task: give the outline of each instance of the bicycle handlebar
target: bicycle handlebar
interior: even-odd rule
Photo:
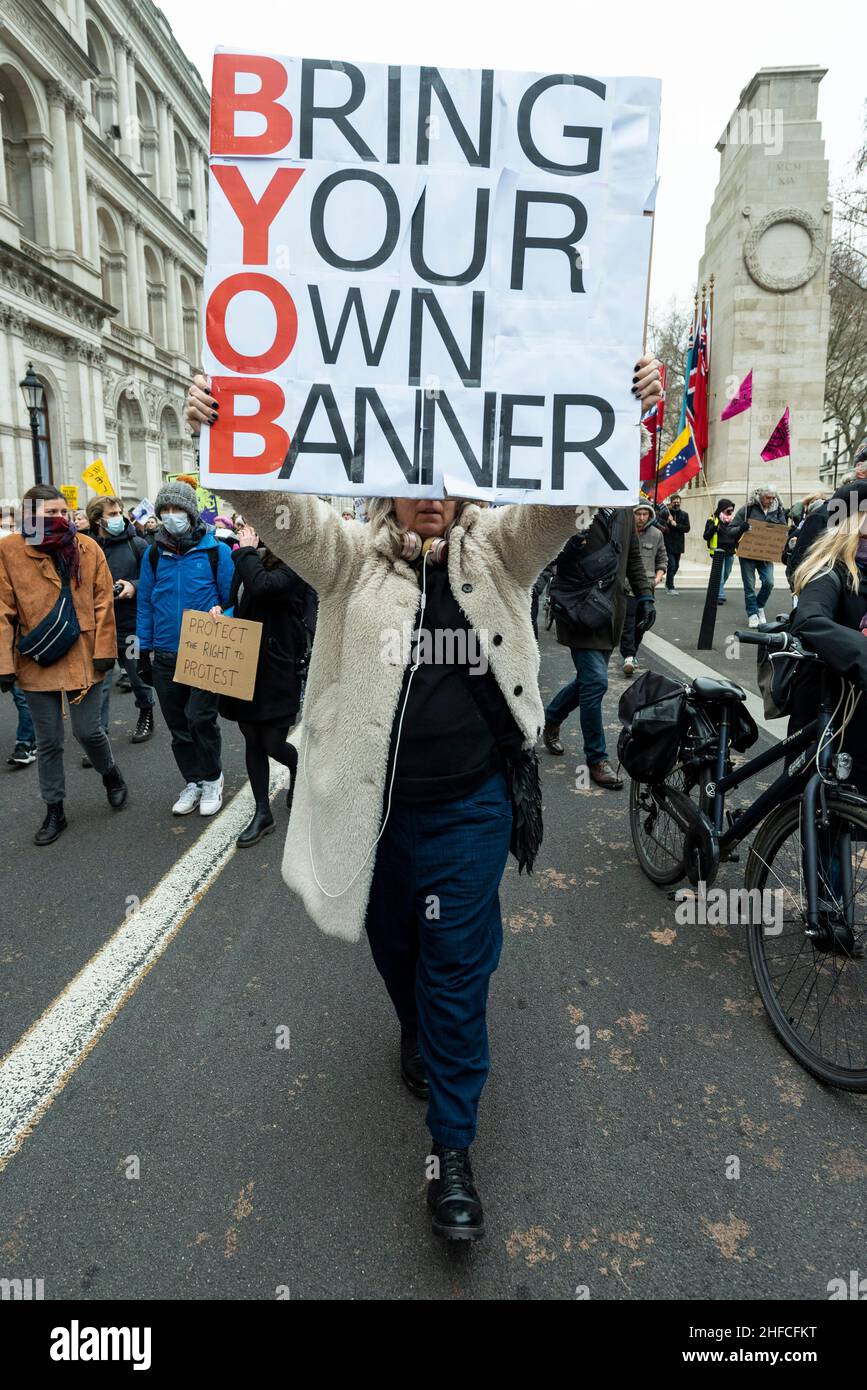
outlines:
[[[790,640],[788,633],[763,633],[753,630],[749,631],[736,631],[734,635],[740,642],[750,645],[764,645],[772,649],[785,650]]]

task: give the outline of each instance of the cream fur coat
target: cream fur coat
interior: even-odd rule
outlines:
[[[387,530],[356,521],[344,522],[328,504],[312,496],[250,491],[224,494],[255,528],[265,544],[318,592],[319,614],[301,722],[292,736],[299,749],[299,767],[282,868],[283,876],[323,932],[354,942],[362,935],[379,834],[391,730],[404,679],[406,643],[388,639],[416,622],[421,591],[415,570],[394,555]],[[535,744],[545,718],[538,686],[539,652],[530,621],[529,590],[543,567],[557,555],[575,528],[575,508],[532,505],[485,509],[468,504],[449,536],[448,569],[451,590],[473,628],[527,745]]]

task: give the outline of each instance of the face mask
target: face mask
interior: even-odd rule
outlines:
[[[190,527],[190,519],[188,515],[183,513],[165,513],[161,518],[162,524],[169,533],[175,535],[180,535],[186,532]]]
[[[108,534],[114,536],[118,536],[124,533],[126,526],[123,516],[113,516],[105,519],[105,527]]]

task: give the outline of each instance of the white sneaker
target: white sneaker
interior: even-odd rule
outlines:
[[[623,674],[627,676],[632,676],[636,671],[638,663],[634,658],[629,657],[625,659],[623,666]]]
[[[224,781],[224,777],[222,773],[216,781],[204,781],[201,790],[201,799],[199,807],[200,815],[205,816],[212,815],[219,811],[222,805]]]
[[[758,628],[760,622],[760,618],[758,613],[749,616],[748,625],[751,628]]]
[[[767,621],[765,611],[762,607],[758,611],[758,616],[760,624],[766,624]]]
[[[185,786],[178,799],[171,810],[174,815],[185,815],[191,813],[199,803],[202,796],[202,784],[194,782],[189,782]]]

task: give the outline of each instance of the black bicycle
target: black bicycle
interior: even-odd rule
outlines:
[[[698,678],[682,691],[684,713],[678,724],[676,761],[663,781],[632,781],[629,812],[632,837],[641,869],[657,885],[669,885],[685,878],[700,892],[712,886],[722,862],[738,860],[737,846],[756,829],[746,862],[744,912],[750,962],[758,989],[774,1030],[794,1058],[821,1081],[852,1091],[867,1092],[867,1010],[865,1004],[867,929],[867,801],[850,782],[852,759],[838,748],[861,696],[819,663],[823,677],[817,718],[767,751],[735,768],[731,756],[733,731],[746,713],[744,689],[726,679]],[[789,661],[819,662],[787,632],[768,629],[735,634],[742,643],[761,645]],[[746,807],[727,811],[726,795],[777,762],[785,763],[779,777]]]

